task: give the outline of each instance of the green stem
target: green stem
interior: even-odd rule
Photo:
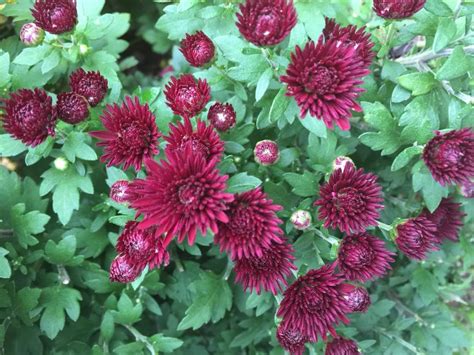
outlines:
[[[157,353],[154,348],[152,344],[149,342],[148,338],[140,333],[137,329],[132,326],[124,324],[123,326],[132,333],[136,340],[143,343],[151,354],[153,355],[157,355]]]
[[[378,227],[383,230],[388,231],[389,231],[389,232],[393,230],[393,227],[390,225],[388,225],[379,221],[378,223]]]
[[[234,264],[230,258],[228,258],[228,260],[225,272],[224,271],[223,279],[227,281],[230,276],[231,273],[234,267]]]
[[[424,353],[418,351],[418,349],[412,344],[406,341],[400,337],[394,334],[390,333],[384,329],[379,327],[378,326],[375,330],[391,339],[395,340],[401,345],[418,355],[424,355]]]

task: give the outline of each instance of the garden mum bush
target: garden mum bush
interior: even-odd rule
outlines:
[[[473,4],[462,0],[335,0],[250,0],[106,2],[102,0],[7,0],[0,3],[0,202],[0,342],[3,354],[284,354],[469,354],[472,349],[473,297],[472,290],[474,213]]]

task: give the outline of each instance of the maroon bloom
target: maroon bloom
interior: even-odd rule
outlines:
[[[374,12],[376,12],[378,16],[388,19],[402,19],[410,17],[419,11],[424,7],[426,0],[374,0],[373,8]]]
[[[283,208],[274,204],[260,188],[257,188],[240,194],[236,194],[233,202],[229,203],[227,213],[228,221],[222,221],[218,226],[219,231],[215,235],[215,242],[220,245],[220,250],[228,252],[233,260],[252,257],[257,258],[262,258],[266,249],[270,248],[275,243],[284,243],[283,232],[279,226],[282,222],[275,213]]]
[[[300,277],[289,287],[285,291],[276,316],[283,318],[281,325],[282,329],[295,329],[312,342],[317,342],[319,337],[325,340],[328,332],[336,336],[334,326],[342,322],[348,325],[349,321],[346,315],[350,310],[344,297],[344,293],[340,286],[344,280],[342,275],[334,273],[334,265],[325,265],[319,269],[311,270],[305,275]]]
[[[142,270],[148,264],[150,269],[163,264],[167,265],[169,262],[169,254],[164,245],[164,240],[161,235],[157,234],[155,227],[143,229],[138,228],[139,223],[135,221],[129,221],[118,239],[116,247],[118,253],[127,256],[128,260],[139,266]]]
[[[326,18],[326,26],[323,32],[324,37],[326,41],[332,39],[338,40],[347,45],[351,45],[356,48],[355,55],[361,58],[366,68],[370,66],[375,55],[375,53],[372,49],[374,44],[370,39],[370,34],[365,31],[365,27],[359,29],[352,25],[346,27],[342,27],[338,24],[336,24],[335,20]]]
[[[20,34],[20,39],[25,45],[30,46],[36,46],[42,43],[44,39],[45,35],[45,34],[44,30],[33,23],[26,23],[21,27]]]
[[[342,231],[347,233],[356,232],[363,232],[369,226],[377,225],[377,220],[379,217],[379,210],[383,208],[381,193],[381,187],[377,182],[377,176],[371,173],[364,173],[363,169],[357,169],[351,164],[347,164],[343,169],[334,170],[328,182],[323,185],[320,189],[320,198],[316,201],[314,205],[319,206],[319,219],[324,221],[324,227],[338,228]]]
[[[128,283],[134,281],[139,275],[143,270],[140,265],[136,264],[125,255],[122,254],[115,257],[110,266],[109,275],[110,280],[115,282]]]
[[[368,309],[371,304],[371,300],[368,291],[364,288],[359,286],[355,286],[350,284],[343,284],[341,287],[344,293],[344,297],[349,308],[353,312],[360,312],[365,313]]]
[[[170,132],[168,136],[163,138],[168,142],[165,150],[182,154],[189,146],[193,152],[197,154],[201,154],[208,161],[215,158],[220,159],[224,151],[224,143],[211,125],[207,126],[203,121],[197,120],[197,127],[195,131],[189,118],[184,118],[184,123],[179,122],[175,125],[170,124]]]
[[[116,104],[111,105],[107,105],[101,117],[101,120],[106,130],[89,132],[93,136],[101,141],[96,145],[105,147],[105,154],[101,157],[101,161],[108,162],[107,166],[118,165],[123,164],[124,170],[133,165],[136,171],[140,170],[142,162],[146,158],[150,158],[158,153],[157,141],[160,136],[155,121],[155,117],[150,110],[148,104],[141,105],[137,97],[134,98],[126,97],[124,102],[120,107]]]
[[[52,34],[60,34],[71,31],[75,26],[77,22],[77,12],[75,0],[36,0],[33,8],[31,12],[37,26]]]
[[[326,345],[325,355],[356,355],[360,354],[358,347],[356,342],[350,339],[340,338],[340,337],[334,339]]]
[[[436,132],[436,136],[427,143],[423,152],[423,158],[434,179],[443,186],[447,184],[454,183],[461,184],[470,182],[470,178],[474,177],[474,131],[468,128],[458,130],[454,130],[447,133]]]
[[[85,120],[89,117],[89,105],[86,99],[82,96],[75,93],[69,92],[71,93],[63,93],[59,94],[56,107],[58,116],[63,121],[72,124],[77,124]]]
[[[188,34],[187,33],[185,39],[182,40],[180,50],[183,54],[186,59],[191,65],[195,67],[199,67],[203,66],[208,63],[214,58],[215,52],[215,47],[211,39],[201,31],[199,31],[192,35]]]
[[[218,222],[226,223],[229,221],[226,204],[230,203],[233,199],[232,195],[225,192],[228,176],[220,176],[216,166],[216,159],[207,162],[201,154],[197,154],[188,146],[184,152],[166,152],[168,161],[163,160],[158,163],[150,159],[146,161],[147,178],[133,181],[130,185],[130,190],[135,194],[130,206],[145,217],[140,224],[141,229],[155,225],[157,229],[156,234],[166,233],[165,246],[176,236],[181,244],[187,234],[189,245],[193,245],[198,228],[204,235],[209,227],[214,234],[218,232]]]
[[[25,144],[33,147],[43,142],[49,135],[54,136],[55,132],[56,118],[56,114],[52,104],[52,100],[44,90],[38,88],[33,90],[25,89],[21,89],[11,94],[9,99],[0,99],[1,109],[5,112],[0,116],[3,120],[3,127],[5,131],[15,138],[22,141]]]
[[[201,112],[210,99],[210,88],[206,80],[196,80],[192,74],[184,74],[178,78],[172,77],[165,89],[165,95],[167,100],[167,104],[175,114],[183,117],[190,118],[195,116],[200,112]]]
[[[231,104],[223,104],[218,102],[210,107],[207,118],[211,123],[218,131],[225,132],[235,126],[236,122],[236,112]]]
[[[254,157],[256,162],[261,165],[266,166],[272,165],[277,163],[280,157],[280,152],[277,143],[271,140],[263,140],[256,143],[254,150]]]
[[[360,79],[371,72],[365,66],[362,58],[356,55],[357,47],[352,44],[345,44],[335,39],[328,39],[325,43],[321,40],[316,44],[311,41],[307,43],[303,50],[297,46],[295,52],[291,54],[291,62],[287,68],[286,75],[281,77],[281,81],[287,84],[287,96],[293,96],[300,108],[300,115],[303,119],[309,111],[311,116],[323,120],[327,127],[332,129],[335,123],[343,130],[350,130],[349,118],[352,110],[360,112],[361,108],[356,101],[359,94],[365,90],[358,86],[364,82]]]
[[[70,75],[69,79],[69,83],[72,91],[86,98],[90,105],[93,107],[97,106],[104,98],[107,93],[108,87],[108,81],[98,72],[89,71],[87,72],[82,69],[78,69]]]
[[[438,250],[437,246],[438,240],[436,236],[437,230],[436,225],[426,217],[421,215],[417,217],[409,219],[396,227],[397,233],[395,241],[396,244],[401,251],[411,259],[422,260],[427,258],[426,254],[431,251]]]
[[[283,41],[289,34],[297,22],[297,13],[292,0],[247,0],[245,3],[240,5],[240,13],[237,13],[237,21],[236,25],[243,36],[250,42],[258,46],[271,46],[276,45]]]
[[[474,198],[474,182],[470,181],[469,182],[463,183],[461,186],[461,195],[467,198]]]
[[[130,201],[131,195],[129,189],[129,182],[125,180],[119,180],[114,183],[111,187],[110,192],[110,198],[114,201],[118,203],[122,203]]]
[[[297,330],[292,328],[284,328],[280,325],[277,329],[276,337],[282,348],[289,352],[292,355],[303,355],[305,348],[305,344],[308,340],[307,337]]]
[[[421,214],[435,224],[437,228],[436,236],[439,244],[446,239],[457,242],[460,230],[463,226],[463,222],[462,220],[466,215],[460,210],[461,204],[456,202],[451,198],[443,198],[437,209],[432,214],[425,208]]]
[[[387,250],[383,241],[365,232],[360,234],[348,235],[343,238],[339,248],[337,261],[339,269],[343,273],[347,280],[364,282],[375,279],[384,275],[391,269],[390,263],[394,261],[393,257],[395,254]]]
[[[265,249],[262,256],[258,257],[251,256],[238,259],[235,264],[234,270],[236,274],[236,282],[242,284],[244,290],[256,291],[260,295],[262,287],[265,291],[275,294],[282,291],[282,286],[287,286],[286,278],[291,275],[291,271],[297,269],[293,263],[294,258],[293,253],[293,248],[285,241],[282,243],[272,243],[269,248]]]

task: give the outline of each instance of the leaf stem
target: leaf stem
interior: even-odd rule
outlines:
[[[429,50],[413,55],[396,59],[395,61],[406,66],[418,68],[420,62],[427,62],[434,59],[442,57],[447,57],[453,53],[454,49],[448,48],[435,53],[431,50]],[[474,54],[474,45],[469,45],[464,47],[465,54]]]
[[[418,355],[424,355],[424,353],[418,351],[418,349],[412,344],[406,341],[397,335],[390,333],[386,330],[382,328],[378,327],[374,329],[380,333],[393,340],[395,340],[400,344],[414,353]]]
[[[136,340],[143,343],[151,354],[153,355],[157,355],[157,353],[154,348],[152,344],[149,341],[147,337],[140,333],[137,329],[132,326],[124,324],[123,325],[124,327],[132,333]]]

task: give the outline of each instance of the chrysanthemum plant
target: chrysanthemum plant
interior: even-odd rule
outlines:
[[[182,1],[168,5],[161,1],[126,2],[97,0],[7,0],[0,3],[0,309],[0,352],[7,354],[284,354],[469,354],[474,313],[472,293],[474,214],[473,4],[458,0],[350,0],[329,1],[306,0]]]

